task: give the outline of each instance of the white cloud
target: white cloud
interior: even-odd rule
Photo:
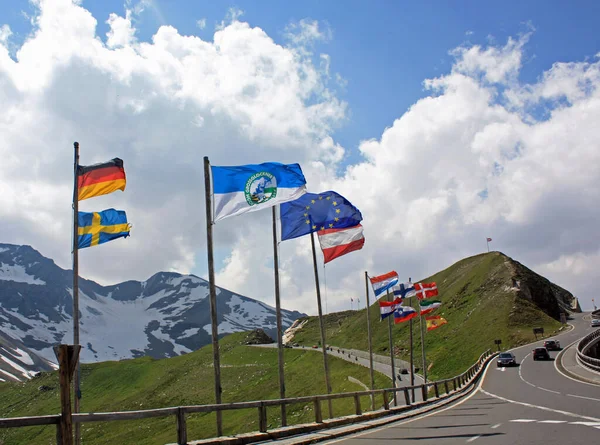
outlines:
[[[215,166],[272,161],[301,163],[311,192],[334,189],[352,201],[363,212],[366,242],[364,249],[330,263],[326,269],[329,311],[348,307],[349,297],[360,297],[364,306],[364,270],[376,275],[393,269],[416,281],[466,256],[485,251],[485,236],[494,238],[491,246],[542,272],[589,304],[597,278],[585,262],[597,262],[600,243],[595,222],[599,219],[600,180],[597,121],[600,116],[600,62],[557,62],[532,85],[518,82],[528,36],[512,38],[502,45],[462,46],[454,51],[454,66],[445,74],[423,82],[430,95],[418,101],[376,139],[359,142],[360,162],[345,166],[346,150],[333,138],[333,129],[345,122],[347,106],[328,89],[330,63],[335,63],[334,55],[311,59],[315,42],[333,38],[330,30],[308,19],[288,26],[288,46],[277,43],[261,29],[239,21],[239,11],[232,11],[210,41],[180,34],[173,26],[161,26],[148,42],[136,40],[134,16],[95,18],[79,4],[64,0],[41,0],[31,34],[10,59],[5,41],[0,42],[0,159],[0,241],[30,244],[68,268],[71,217],[72,141],[80,141],[82,165],[123,157],[128,177],[127,190],[80,203],[83,211],[124,208],[134,226],[131,238],[81,251],[81,275],[106,283],[129,279],[144,279],[158,270],[205,273],[205,236],[202,157],[207,155]],[[271,213],[264,211],[224,220],[214,227],[219,285],[273,304]],[[283,307],[315,313],[314,281],[309,237],[280,243]],[[105,44],[97,34],[97,20],[108,20],[110,28]]]
[[[197,27],[202,30],[205,29],[206,25],[206,18],[203,18],[196,21],[196,23]]]

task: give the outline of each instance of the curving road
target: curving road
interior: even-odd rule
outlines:
[[[600,443],[600,386],[573,380],[560,372],[553,361],[533,361],[531,355],[534,344],[512,350],[520,363],[519,367],[500,369],[492,361],[477,390],[468,397],[450,407],[422,417],[399,422],[374,430],[330,441],[324,443],[342,443],[346,445],[365,444],[456,444],[473,443],[506,445],[518,444],[571,445]],[[579,314],[575,314],[570,322],[575,328],[556,337],[564,348],[591,332],[590,323]],[[554,351],[549,354],[554,359],[559,352]]]

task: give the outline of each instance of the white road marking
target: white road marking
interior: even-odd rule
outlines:
[[[535,422],[538,420],[532,419],[512,419],[514,420],[510,420],[510,422],[523,423],[528,423]]]
[[[600,426],[600,423],[598,422],[583,422],[579,421],[577,422],[569,422],[572,424],[590,426],[596,427]]]
[[[600,422],[600,419],[592,417],[586,416],[581,415],[569,412],[545,407],[531,404],[523,402],[511,400],[491,393],[487,391],[480,388],[479,390],[483,393],[494,398],[508,402],[542,410],[556,413],[565,415],[570,417],[574,417],[589,420],[595,422]]]
[[[561,420],[541,420],[543,421],[539,421],[539,423],[556,424],[567,423],[567,421]]]
[[[557,394],[561,394],[560,392],[551,390],[545,388],[539,387],[537,387],[538,389],[553,393]]]
[[[588,397],[575,395],[571,394],[567,394],[567,396],[569,396],[579,398],[585,399],[589,400],[600,401],[600,399]]]
[[[499,427],[500,426],[502,425],[500,423],[492,426],[490,427],[493,429],[495,429]]]
[[[475,436],[467,440],[467,442],[472,442],[481,437],[481,435],[476,435],[478,436]]]

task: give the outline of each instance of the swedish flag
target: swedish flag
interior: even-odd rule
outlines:
[[[78,248],[80,249],[97,245],[119,238],[129,236],[131,225],[128,223],[125,211],[112,209],[108,209],[101,212],[78,212]]]

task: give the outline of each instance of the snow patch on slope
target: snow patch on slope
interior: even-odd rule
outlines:
[[[0,280],[19,282],[30,284],[45,285],[46,282],[27,274],[24,266],[18,265],[11,265],[3,263],[0,263]]]

